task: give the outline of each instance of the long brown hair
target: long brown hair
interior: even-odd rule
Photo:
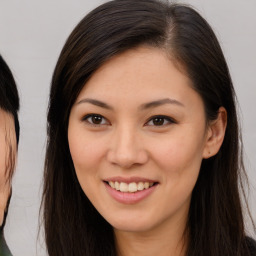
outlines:
[[[201,96],[204,102],[206,117],[207,121],[214,120],[217,116],[219,107],[223,106],[227,110],[228,120],[225,138],[222,146],[217,155],[207,160],[203,160],[198,180],[193,191],[187,226],[189,237],[187,255],[194,256],[246,255],[247,248],[239,189],[241,177],[244,173],[241,153],[239,147],[239,131],[235,101],[235,94],[228,68],[223,53],[214,33],[208,23],[191,7],[152,0],[117,0],[108,2],[100,6],[87,15],[76,27],[67,40],[59,57],[52,79],[48,113],[48,136],[45,165],[43,200],[43,214],[47,249],[50,256],[74,256],[84,255],[89,256],[116,255],[113,233],[112,228],[95,209],[82,190],[77,179],[73,163],[70,155],[67,137],[67,130],[70,110],[82,88],[97,69],[110,58],[127,50],[143,44],[163,49],[177,65],[181,65],[193,83],[193,87]]]

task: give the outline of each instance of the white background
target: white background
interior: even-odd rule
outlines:
[[[38,228],[38,215],[41,197],[42,179],[46,137],[46,117],[49,89],[52,73],[61,49],[66,39],[74,27],[87,12],[105,1],[73,0],[0,0],[0,52],[12,70],[18,86],[21,102],[20,118],[21,130],[18,163],[13,183],[13,195],[5,230],[6,239],[14,256],[41,256],[46,255],[43,241],[37,240]],[[247,168],[251,185],[251,206],[254,220],[256,220],[256,139],[256,48],[256,0],[188,0],[183,2],[191,4],[209,21],[218,36],[228,62],[240,104],[242,125]]]

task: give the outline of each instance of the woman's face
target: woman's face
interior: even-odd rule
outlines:
[[[7,183],[8,173],[8,165],[10,168],[10,161],[14,161],[15,160],[15,156],[10,158],[10,149],[12,150],[12,154],[16,154],[16,141],[15,128],[13,116],[9,113],[0,108],[0,225],[2,224],[4,213],[4,209],[5,211],[7,201],[10,193],[10,185],[8,181]]]
[[[79,182],[85,194],[99,212],[115,229],[129,231],[146,231],[161,227],[176,224],[183,225],[186,220],[190,203],[191,195],[197,179],[202,159],[208,154],[206,147],[208,130],[206,124],[203,102],[199,94],[192,89],[191,82],[187,76],[179,71],[162,50],[148,47],[140,47],[121,54],[111,59],[98,69],[83,88],[71,110],[68,131],[68,138],[71,155]]]

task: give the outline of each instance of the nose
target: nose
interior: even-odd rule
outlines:
[[[142,140],[140,135],[134,129],[130,129],[126,127],[119,129],[115,131],[111,139],[107,156],[108,161],[113,164],[117,165],[122,168],[127,169],[131,168],[132,166],[145,164],[148,160],[148,154],[146,150],[143,146]]]

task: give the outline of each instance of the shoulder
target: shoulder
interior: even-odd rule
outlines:
[[[6,243],[4,237],[2,229],[0,232],[0,255],[3,256],[12,256],[12,255]]]
[[[256,256],[256,241],[253,239],[249,237],[247,237],[246,240],[248,247],[248,248],[250,252],[250,256]]]

